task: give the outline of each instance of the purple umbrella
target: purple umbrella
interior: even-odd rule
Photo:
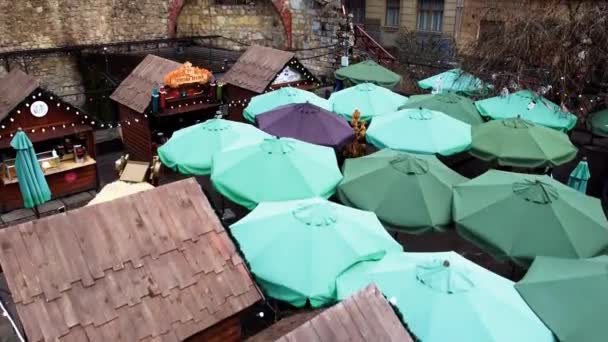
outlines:
[[[280,137],[288,137],[298,139],[310,143],[331,147],[338,150],[342,148],[354,139],[354,130],[344,118],[336,114],[309,103],[303,103],[299,104],[291,104],[279,107],[275,109],[256,116],[256,120],[259,128],[268,133]]]

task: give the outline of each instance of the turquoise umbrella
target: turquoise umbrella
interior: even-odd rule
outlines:
[[[582,159],[571,173],[568,180],[568,186],[569,186],[583,193],[586,193],[588,180],[589,180],[591,176],[587,160],[584,158]]]
[[[387,88],[392,88],[400,82],[402,78],[401,76],[382,66],[371,60],[367,60],[362,62],[338,69],[335,73],[336,80],[349,81],[354,84],[367,83],[372,83]]]
[[[369,83],[364,83],[350,87],[332,94],[329,100],[332,110],[350,120],[355,110],[361,112],[361,121],[368,121],[373,118],[394,112],[407,101],[407,97],[398,94],[393,92],[388,89]]]
[[[15,135],[11,142],[11,147],[17,151],[15,166],[20,189],[24,203],[24,207],[36,209],[36,206],[43,204],[51,199],[51,193],[35,153],[32,143],[24,132],[20,129]]]
[[[327,110],[331,110],[331,107],[328,101],[311,92],[296,88],[288,87],[283,87],[283,88],[253,97],[243,112],[243,116],[250,122],[255,122],[255,117],[260,114],[274,109],[278,107],[290,104],[303,103],[310,103]]]
[[[499,96],[477,101],[475,104],[481,115],[493,119],[521,118],[543,126],[559,130],[570,130],[576,125],[577,119],[575,115],[563,111],[557,104],[553,103],[545,98],[528,90],[524,90],[505,96]]]
[[[373,282],[387,298],[397,306],[410,330],[423,342],[442,342],[451,341],[474,342],[555,342],[553,335],[520,297],[514,287],[514,283],[483,268],[453,252],[441,253],[389,253],[381,261],[367,261],[353,266],[337,279],[338,299],[346,299],[355,292]]]
[[[317,307],[334,302],[336,298],[335,282],[338,275],[357,262],[380,259],[388,252],[401,252],[402,248],[384,229],[374,213],[350,208],[318,198],[295,201],[262,203],[247,216],[230,227],[231,234],[237,241],[257,281],[268,296],[284,301],[301,308],[308,300],[313,307]]]
[[[419,108],[415,109],[406,109],[373,119],[366,133],[367,141],[379,148],[388,148],[406,152],[425,154],[431,154],[452,155],[469,149],[471,142],[471,126],[440,112]]]
[[[280,201],[300,199],[315,197],[331,197],[342,178],[337,162],[334,150],[329,147],[316,145],[289,138],[271,138],[259,143],[229,150],[216,154],[213,161],[211,179],[216,189],[226,197],[238,204],[251,209],[261,202],[268,201]]]
[[[422,80],[418,82],[418,86],[423,89],[433,89],[439,93],[448,92],[454,92],[469,96],[482,94],[488,91],[493,86],[484,84],[483,81],[476,77],[459,69],[454,69],[447,71]]]
[[[164,165],[173,170],[188,175],[207,175],[211,173],[212,158],[216,153],[227,149],[254,143],[258,143],[271,136],[251,125],[222,119],[211,119],[204,122],[176,131],[170,139],[158,149],[159,158]]]

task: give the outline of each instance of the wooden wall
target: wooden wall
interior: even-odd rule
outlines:
[[[238,314],[224,320],[205,330],[185,340],[184,342],[241,342],[241,322]]]
[[[148,119],[142,114],[134,111],[126,106],[119,104],[119,114],[121,125],[123,142],[125,147],[125,151],[129,154],[131,160],[144,161],[151,161],[153,156],[152,149],[152,134],[150,130]]]
[[[260,95],[253,92],[227,83],[224,87],[223,92],[224,102],[228,104],[232,102],[240,100],[241,101],[245,100],[248,102],[253,96]],[[237,104],[228,106],[228,119],[235,121],[242,122],[246,121],[242,114],[245,107]]]

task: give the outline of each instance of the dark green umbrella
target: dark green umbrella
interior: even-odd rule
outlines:
[[[341,201],[349,206],[375,212],[381,220],[387,227],[412,233],[424,232],[433,229],[439,230],[452,223],[452,186],[463,182],[467,180],[441,163],[435,156],[407,154],[389,149],[385,149],[365,157],[346,160],[343,168],[344,178],[338,188],[338,194]]]
[[[598,136],[608,138],[608,109],[604,109],[604,110],[591,114],[590,125],[589,124],[592,133]]]
[[[608,225],[599,199],[587,196],[547,176],[528,175],[494,170],[490,170],[479,177],[454,187],[454,219],[459,234],[468,239],[499,258],[509,258],[525,266],[537,256],[551,256],[569,258],[585,258],[599,255],[608,245]]]
[[[19,130],[15,135],[11,142],[11,147],[17,151],[15,165],[18,181],[25,208],[33,208],[50,200],[51,198],[51,193],[37,158],[31,141],[23,131]]]
[[[454,93],[442,93],[440,94],[433,94],[417,95],[411,96],[405,104],[399,108],[399,110],[409,108],[409,109],[424,108],[444,113],[454,118],[469,124],[472,126],[480,124],[484,122],[476,108],[473,101],[466,97],[458,95]]]
[[[362,62],[338,69],[335,73],[336,80],[349,81],[353,84],[368,83],[372,83],[387,88],[391,88],[398,84],[401,80],[401,76],[382,66],[371,60]]]
[[[526,275],[515,287],[520,294],[530,307],[557,337],[563,342],[604,342],[608,340],[608,257],[603,256],[590,259],[578,260],[543,257],[536,258]]]
[[[570,141],[568,136],[562,132],[541,126],[519,118],[512,119],[494,120],[472,128],[472,142],[470,154],[485,161],[496,161],[499,165],[528,168],[535,168],[561,165],[575,158],[578,150]]]

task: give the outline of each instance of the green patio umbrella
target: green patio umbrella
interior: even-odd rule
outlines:
[[[537,125],[529,121],[518,118],[513,118],[502,120],[494,120],[472,128],[472,142],[470,154],[485,161],[495,161],[500,165],[527,168],[552,167],[561,165],[575,158],[578,150],[570,141],[568,136],[562,132]]]
[[[249,124],[240,123],[216,118],[176,131],[170,139],[158,149],[159,158],[164,165],[173,170],[188,175],[207,175],[211,173],[212,158],[216,153],[227,149],[254,143],[258,143],[271,136]]]
[[[353,84],[368,83],[372,83],[385,88],[391,88],[398,84],[401,80],[401,76],[382,66],[371,60],[367,60],[362,62],[338,69],[335,73],[336,80],[348,81]]]
[[[354,110],[359,110],[362,121],[368,121],[373,118],[394,112],[407,101],[407,97],[400,95],[382,87],[369,83],[364,83],[333,93],[330,97],[329,101],[333,111],[341,115],[351,121]]]
[[[452,222],[452,186],[468,180],[450,169],[438,160],[435,156],[408,154],[388,149],[386,149],[364,157],[346,160],[343,167],[344,178],[338,187],[338,194],[342,203],[360,209],[374,211],[385,225],[389,228],[412,233],[418,233],[430,230],[441,230]]]
[[[575,169],[571,173],[568,180],[568,185],[579,192],[586,193],[588,180],[589,180],[591,176],[587,160],[584,157],[577,165]]]
[[[608,332],[608,297],[606,293],[608,286],[608,257],[603,256],[597,258],[578,260],[543,257],[537,257],[523,279],[514,286],[530,307],[562,342],[603,342],[607,340]]]
[[[590,129],[593,134],[601,137],[608,138],[608,109],[605,109],[598,112],[591,114],[589,122]]]
[[[388,253],[382,260],[363,262],[353,266],[337,279],[338,299],[344,299],[371,283],[375,284],[391,302],[397,306],[410,330],[423,342],[465,341],[470,342],[555,342],[552,334],[519,296],[511,281],[501,277],[483,268],[453,252],[439,253]]]
[[[423,108],[435,111],[441,112],[472,126],[480,124],[484,122],[476,108],[473,101],[466,97],[458,95],[454,93],[444,93],[440,94],[434,94],[416,95],[409,97],[408,101],[398,109],[408,109]]]
[[[301,199],[313,197],[330,197],[343,177],[338,167],[335,153],[332,148],[312,144],[289,138],[270,138],[259,143],[221,152],[215,155],[212,168],[211,179],[216,189],[226,197],[236,203],[250,209],[254,208],[258,203],[266,201],[279,201]]]
[[[504,119],[521,117],[526,120],[531,121],[537,124],[562,131],[570,130],[576,125],[577,119],[575,115],[563,111],[557,104],[553,103],[545,98],[528,90],[523,90],[504,97],[500,96],[490,98],[478,101],[475,104],[481,115],[494,119]]]
[[[51,192],[37,158],[32,143],[23,130],[19,129],[10,143],[12,148],[16,150],[16,158],[15,165],[17,176],[19,186],[24,203],[24,208],[33,208],[38,216],[36,207],[50,200],[51,198]]]
[[[274,109],[278,107],[290,104],[303,103],[310,103],[327,110],[331,110],[331,106],[327,100],[322,98],[311,92],[296,88],[288,87],[284,87],[261,95],[254,96],[244,110],[243,113],[244,118],[251,122],[255,122],[255,117],[260,114]]]
[[[422,80],[418,82],[418,86],[423,89],[432,89],[438,93],[449,92],[454,92],[469,96],[474,95],[480,95],[485,93],[492,88],[490,85],[485,85],[482,80],[474,76],[459,69],[453,69]]]
[[[449,156],[469,149],[471,142],[471,126],[442,113],[421,108],[415,109],[405,109],[376,118],[372,121],[366,133],[367,141],[378,148],[389,148],[406,152],[425,154],[438,154]]]
[[[374,213],[353,209],[333,203],[323,199],[315,198],[305,200],[281,202],[263,202],[247,216],[230,227],[230,231],[238,243],[257,281],[268,296],[302,308],[309,301],[314,308],[335,302],[336,298],[335,282],[338,275],[357,262],[368,260],[378,260],[389,252],[402,252],[402,247],[384,229]]]
[[[546,176],[530,175],[492,170],[468,182],[454,186],[454,219],[458,233],[499,258],[508,258],[525,266],[538,255],[571,258],[583,258],[595,256],[608,246],[608,225],[599,199],[587,196]]]

